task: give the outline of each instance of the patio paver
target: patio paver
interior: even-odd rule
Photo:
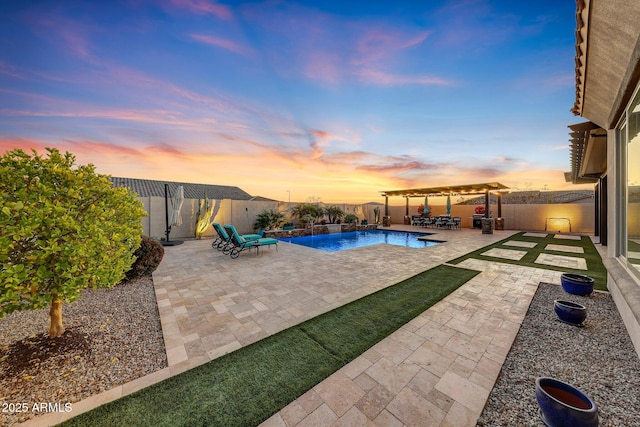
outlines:
[[[493,248],[481,254],[481,255],[507,259],[514,260],[519,260],[528,253],[526,251],[522,251],[506,249]]]
[[[584,248],[576,246],[562,245],[552,244],[548,244],[545,248],[545,250],[550,250],[563,252],[584,254]]]
[[[526,232],[528,233],[523,234],[523,236],[529,237],[533,237],[544,238],[548,236],[548,233]]]
[[[574,240],[578,241],[581,240],[581,236],[577,235],[557,234],[555,234],[554,237],[555,239]]]
[[[510,236],[513,231],[497,231],[492,235],[481,234],[477,229],[442,231],[431,237],[448,242],[441,245],[418,249],[380,245],[327,254],[304,246],[280,243],[278,250],[244,253],[235,261],[210,247],[211,240],[187,241],[183,245],[166,249],[165,258],[153,277],[170,367],[102,394],[74,404],[74,412],[40,417],[25,425],[43,425],[56,423],[106,402],[120,397],[143,384],[150,384],[196,366],[329,310],[398,282],[418,273]],[[427,418],[435,426],[473,426],[496,379],[539,281],[560,283],[560,272],[468,258],[457,266],[478,270],[480,274],[264,422],[263,426],[358,425],[385,426],[423,424]],[[394,226],[393,228],[415,231],[415,227]]]
[[[588,269],[586,261],[584,258],[578,257],[565,256],[542,253],[538,257],[535,261],[535,263],[555,266],[567,268],[576,269],[586,270]]]
[[[503,245],[508,246],[521,247],[528,248],[532,248],[536,247],[538,243],[532,242],[520,241],[514,240],[510,240],[508,241],[503,243]]]
[[[560,283],[560,272],[468,258],[458,266],[483,271],[480,274],[327,379],[313,389],[325,388],[339,378],[341,382],[352,381],[348,388],[359,387],[365,395],[354,405],[358,412],[358,417],[349,409],[341,408],[342,416],[333,410],[323,422],[314,425],[328,426],[347,425],[387,426],[391,425],[468,426],[474,427],[488,397],[540,281]],[[260,427],[281,426],[305,426],[305,422],[291,422],[284,417],[293,408],[300,408],[300,398],[263,423]],[[358,423],[350,424],[352,419],[359,419]]]

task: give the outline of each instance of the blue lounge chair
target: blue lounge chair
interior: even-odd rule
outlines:
[[[277,251],[277,246],[278,240],[274,238],[260,238],[253,240],[248,240],[243,236],[238,233],[234,226],[225,224],[224,228],[231,237],[233,247],[230,250],[229,255],[234,259],[238,257],[241,252],[247,249],[256,248],[258,254],[260,246],[266,246],[275,245]]]
[[[222,226],[221,224],[215,222],[212,224],[218,236],[212,243],[212,247],[220,251],[227,255],[229,254],[234,245],[230,235]],[[256,234],[249,234],[241,236],[246,240],[252,241],[260,238],[263,236]]]

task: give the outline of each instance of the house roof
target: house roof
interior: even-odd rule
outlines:
[[[613,128],[631,97],[635,85],[630,84],[640,78],[640,25],[640,1],[618,0],[599,1],[589,0],[577,0],[576,21],[575,67],[576,89],[576,97],[572,112],[593,122],[605,129]]]
[[[570,140],[571,172],[565,172],[565,180],[574,184],[595,183],[606,172],[607,166],[607,132],[592,122],[584,122],[568,126],[572,130],[569,134],[571,138]]]
[[[178,186],[182,185],[184,189],[184,197],[194,199],[204,199],[206,197],[213,199],[249,200],[253,197],[238,187],[232,186],[215,185],[153,180],[130,178],[110,177],[114,187],[125,187],[129,188],[141,197],[165,197],[165,184],[168,184],[168,188],[171,196]]]

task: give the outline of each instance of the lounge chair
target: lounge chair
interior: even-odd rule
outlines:
[[[221,224],[215,222],[212,224],[218,236],[212,243],[212,247],[217,249],[227,255],[229,254],[234,245],[231,237],[227,231],[223,228]],[[257,234],[248,234],[242,236],[244,239],[249,241],[256,240],[262,237],[261,235]]]
[[[275,245],[277,250],[277,246],[278,240],[274,238],[260,238],[252,240],[247,240],[244,236],[239,234],[233,225],[228,225],[226,223],[224,227],[231,238],[232,244],[233,245],[229,252],[230,257],[236,259],[241,252],[247,249],[256,248],[258,254],[260,246],[266,246]]]

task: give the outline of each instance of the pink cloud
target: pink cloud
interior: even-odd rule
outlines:
[[[231,9],[227,6],[218,3],[205,0],[170,0],[171,4],[178,7],[192,12],[198,14],[210,14],[222,20],[230,20],[233,16]]]
[[[356,73],[362,82],[374,84],[382,86],[389,86],[413,84],[419,85],[440,86],[448,86],[453,85],[452,81],[438,77],[421,75],[404,75],[388,73],[383,71],[372,69],[360,69]]]
[[[102,156],[119,156],[132,157],[136,158],[141,157],[143,153],[139,150],[130,147],[126,147],[99,141],[66,139],[62,141],[73,149],[72,152],[92,153],[94,156],[98,154]]]
[[[227,39],[224,39],[211,36],[196,34],[191,34],[190,37],[196,40],[209,45],[222,48],[231,52],[239,54],[245,56],[249,56],[252,54],[252,50],[250,47],[242,45]]]
[[[45,153],[45,147],[51,146],[41,141],[31,139],[21,138],[0,138],[0,154],[14,149],[21,149],[26,152],[29,152],[33,149],[40,153]]]
[[[385,30],[378,28],[368,31],[355,41],[355,56],[352,60],[353,65],[364,65],[379,61],[392,56],[405,49],[421,44],[429,36],[430,32],[426,31],[422,31],[415,35],[403,34],[396,30]]]
[[[72,20],[58,14],[52,15],[37,14],[29,17],[28,22],[32,30],[41,38],[51,43],[58,44],[65,50],[71,54],[85,60],[92,62],[93,58],[90,47],[90,36],[99,29],[89,24]]]
[[[2,74],[15,78],[22,80],[26,78],[24,74],[19,72],[19,70],[15,67],[2,61],[0,61],[0,74]]]

